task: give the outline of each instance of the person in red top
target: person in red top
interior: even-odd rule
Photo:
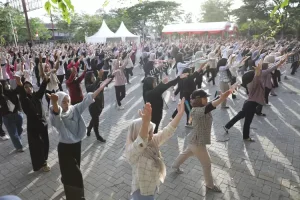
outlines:
[[[77,72],[76,67],[71,68],[71,74],[69,78],[66,82],[66,85],[69,91],[69,95],[71,99],[71,104],[74,105],[81,102],[83,99],[83,95],[82,90],[80,86],[80,84],[84,78],[86,73],[86,65],[84,65],[84,72],[77,78],[76,79]]]
[[[67,69],[70,69],[74,67],[76,68],[76,71],[78,69],[80,62],[82,59],[83,58],[78,59],[77,63],[76,61],[75,63],[74,60],[70,60],[72,61],[67,65]]]

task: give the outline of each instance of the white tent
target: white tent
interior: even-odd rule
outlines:
[[[118,30],[117,30],[114,36],[117,37],[121,38],[123,42],[127,40],[132,41],[139,41],[139,36],[132,34],[126,27],[122,21]]]
[[[112,38],[116,38],[114,33],[109,29],[105,21],[103,20],[102,24],[99,30],[98,31],[98,32],[93,35],[89,37],[86,37],[86,42],[89,43],[104,43],[108,40],[106,39]]]

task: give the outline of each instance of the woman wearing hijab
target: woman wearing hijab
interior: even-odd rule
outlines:
[[[66,82],[66,85],[68,89],[71,100],[71,104],[74,105],[81,102],[82,101],[84,97],[83,96],[82,90],[80,85],[85,76],[86,72],[86,65],[84,65],[84,72],[77,78],[76,79],[77,74],[77,70],[76,67],[73,67],[69,70],[71,70],[71,74],[69,78]]]
[[[154,134],[158,132],[159,125],[162,118],[164,101],[162,95],[165,91],[171,87],[176,85],[180,79],[186,78],[188,74],[182,74],[175,79],[171,81],[168,82],[168,80],[166,77],[160,84],[156,85],[156,79],[153,77],[149,77],[145,78],[143,86],[143,95],[144,103],[150,103],[152,107],[152,113],[151,122],[152,122],[156,125],[154,130]]]
[[[129,81],[129,75],[133,76],[133,63],[131,59],[131,56],[134,52],[133,51],[129,53],[125,52],[123,52],[122,57],[122,65],[124,68],[126,79],[128,84],[132,84]]]
[[[99,141],[104,143],[107,141],[101,137],[99,133],[99,117],[101,113],[104,108],[104,94],[102,90],[101,92],[96,96],[94,104],[93,102],[89,107],[89,112],[91,116],[91,120],[87,128],[87,136],[89,137],[92,129],[93,127],[96,137],[98,142]],[[88,72],[87,73],[85,77],[85,85],[87,93],[96,91],[103,79],[104,70],[100,70],[99,72],[98,70],[98,75],[97,80],[95,77],[93,72],[92,71]]]
[[[57,70],[59,67],[59,55],[55,64],[55,68],[53,69],[51,69],[51,66],[47,63],[43,63],[41,67],[43,67],[43,70],[38,70],[45,73],[45,75],[49,77],[49,81],[46,88],[45,95],[46,100],[48,104],[47,110],[46,113],[47,117],[49,113],[50,99],[49,99],[47,94],[50,94],[55,93],[59,91],[59,81],[56,74]],[[41,77],[43,76],[41,75],[40,75]]]
[[[172,166],[173,170],[174,168],[177,173],[183,173],[183,171],[179,168],[181,164],[183,164],[185,160],[194,155],[198,158],[202,166],[203,171],[207,188],[213,191],[218,192],[222,192],[218,187],[214,185],[212,176],[211,167],[211,162],[209,154],[207,150],[206,145],[211,144],[211,134],[212,120],[213,120],[211,112],[220,104],[230,95],[231,91],[229,90],[222,94],[221,94],[219,98],[213,101],[208,103],[208,94],[203,90],[199,89],[192,92],[191,98],[191,103],[193,107],[191,111],[192,122],[193,128],[192,132],[188,136],[190,139],[188,147],[178,156]]]
[[[21,135],[23,131],[22,124],[23,126],[23,117],[21,111],[21,107],[17,91],[12,89],[11,88],[8,82],[5,80],[6,81],[1,81],[0,86],[0,113],[4,124],[10,137],[13,144],[17,152],[24,152],[22,143],[21,139]]]
[[[150,73],[154,68],[154,62],[156,58],[156,54],[154,53],[150,53],[149,58],[144,68],[145,74],[145,78],[151,75]]]
[[[210,83],[208,82],[212,81],[214,86],[215,84],[215,79],[217,72],[216,70],[217,64],[216,56],[214,52],[212,52],[208,54],[208,61],[207,65],[209,66],[209,72],[211,73],[211,77],[209,78],[207,82]]]
[[[115,82],[116,102],[116,106],[118,110],[123,110],[125,109],[121,102],[125,97],[126,95],[126,86],[125,88],[126,80],[125,74],[124,72],[125,66],[120,66],[120,56],[118,59],[114,59],[112,63],[113,69],[112,75],[114,75],[115,81]]]
[[[151,121],[152,112],[153,110],[150,103],[146,103],[143,110],[139,112],[141,118],[134,120],[129,127],[129,130],[126,143],[125,156],[127,160],[132,167],[132,186],[131,188],[132,200],[154,200],[154,196],[161,182],[163,183],[166,176],[166,168],[159,150],[159,147],[165,143],[168,139],[172,137],[184,112],[184,97],[178,107],[178,113],[174,119],[161,131],[157,134],[153,135],[154,125]]]
[[[256,62],[257,67],[255,67],[255,74],[253,79],[247,86],[249,93],[248,98],[244,103],[242,110],[234,117],[223,127],[226,133],[228,134],[229,129],[238,121],[244,118],[245,118],[243,128],[243,139],[246,141],[255,142],[255,140],[254,139],[250,137],[250,126],[252,122],[254,116],[257,111],[256,110],[259,105],[264,105],[265,103],[265,90],[264,81],[262,77],[281,66],[286,60],[286,57],[278,63],[271,67],[266,70],[262,70],[262,66],[263,60],[261,59],[262,60]]]
[[[51,123],[56,129],[59,134],[58,155],[60,168],[62,177],[61,180],[63,184],[67,200],[84,200],[84,189],[83,180],[80,168],[81,156],[81,141],[86,134],[86,128],[85,123],[83,119],[82,114],[86,108],[94,102],[94,100],[104,88],[106,84],[108,84],[111,79],[106,79],[94,93],[88,93],[83,100],[83,101],[75,105],[70,105],[70,96],[63,92],[58,92],[54,94],[48,95],[51,100],[52,105],[50,109],[51,110],[50,119]]]
[[[22,106],[23,110],[27,117],[27,131],[28,141],[30,153],[33,169],[33,171],[38,171],[41,169],[45,172],[50,171],[50,167],[47,163],[49,148],[48,125],[45,114],[42,104],[42,99],[46,89],[48,81],[48,77],[43,74],[43,81],[38,91],[33,91],[33,87],[32,83],[27,80],[23,83],[21,81],[21,77],[16,76],[16,80],[18,87],[20,101]],[[42,65],[42,59],[40,55],[40,65]]]

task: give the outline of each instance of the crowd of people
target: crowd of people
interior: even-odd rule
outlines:
[[[207,189],[216,192],[221,192],[220,188],[214,184],[211,168],[211,161],[206,146],[211,143],[211,130],[213,119],[211,112],[219,105],[224,110],[229,108],[225,101],[230,97],[234,100],[238,94],[237,90],[242,87],[246,90],[248,97],[243,106],[242,110],[223,127],[226,135],[235,123],[244,117],[243,136],[244,142],[256,142],[250,135],[250,126],[255,115],[262,117],[266,116],[262,111],[264,106],[269,106],[269,95],[276,96],[276,90],[283,74],[285,80],[296,73],[299,66],[300,45],[298,41],[279,40],[281,41],[218,40],[201,41],[195,40],[181,40],[170,42],[166,41],[162,42],[150,41],[141,45],[133,43],[105,44],[56,44],[13,47],[1,48],[0,93],[0,136],[2,140],[10,140],[18,153],[25,152],[22,141],[23,113],[27,116],[27,136],[33,171],[49,172],[52,168],[47,164],[49,148],[48,125],[47,118],[59,134],[58,155],[62,183],[68,200],[85,199],[84,184],[80,168],[81,154],[81,142],[85,136],[89,137],[93,128],[97,141],[106,143],[99,130],[99,118],[105,105],[104,100],[105,89],[110,83],[114,84],[116,97],[115,106],[117,110],[124,110],[123,102],[126,95],[126,84],[131,84],[130,78],[133,74],[133,68],[139,65],[145,75],[141,81],[143,92],[144,108],[139,111],[140,118],[135,120],[129,125],[124,156],[132,167],[132,200],[153,200],[160,183],[166,178],[166,168],[159,149],[174,133],[184,113],[186,113],[186,127],[192,129],[188,136],[189,144],[185,150],[179,154],[171,168],[178,173],[184,173],[180,167],[185,160],[194,155],[199,159],[203,170]],[[167,106],[162,94],[168,90],[172,92],[171,98],[174,102],[178,93],[181,100],[176,110],[172,113],[170,122],[165,128],[160,129],[164,106]],[[204,80],[212,87],[219,82],[219,87],[212,100],[208,102],[209,94],[201,89]],[[90,122],[85,122],[81,114],[88,108],[91,118]],[[87,95],[83,92],[81,84],[83,80]],[[43,96],[47,103],[46,110],[43,106]],[[2,127],[2,121],[6,128],[6,133]],[[34,91],[36,85],[38,90]]]

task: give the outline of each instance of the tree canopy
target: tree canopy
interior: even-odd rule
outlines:
[[[231,2],[232,1],[222,0],[206,0],[201,6],[201,19],[199,19],[203,22],[212,22],[229,21]]]
[[[0,4],[0,35],[8,44],[8,42],[12,43],[14,41],[13,32],[13,30],[16,34],[18,42],[23,42],[27,41],[28,37],[26,29],[25,19],[24,14],[15,9],[11,7]],[[30,23],[32,38],[35,38],[35,34],[38,33],[40,39],[45,40],[51,38],[51,34],[45,26],[41,19],[37,18],[30,18]],[[13,25],[12,29],[10,18],[10,14],[11,16],[12,21]]]

